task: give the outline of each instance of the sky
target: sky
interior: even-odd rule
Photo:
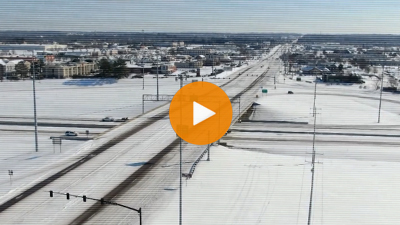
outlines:
[[[324,33],[395,34],[400,34],[400,0],[394,0],[255,0],[107,0],[0,0],[0,30],[92,31],[100,31],[155,32],[264,32]]]

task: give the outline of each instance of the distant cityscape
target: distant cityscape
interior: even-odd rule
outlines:
[[[235,67],[240,67],[249,60],[260,59],[272,48],[277,45],[287,43],[294,43],[293,47],[286,53],[281,56],[285,66],[285,70],[293,76],[310,75],[319,75],[322,82],[351,82],[360,83],[363,75],[376,76],[383,66],[387,67],[386,72],[390,77],[385,86],[393,89],[398,87],[398,71],[389,68],[400,66],[400,47],[395,45],[400,36],[384,35],[311,35],[289,34],[229,34],[143,33],[102,33],[90,32],[86,33],[60,32],[0,32],[0,80],[20,80],[31,78],[33,70],[38,79],[93,78],[121,78],[125,77],[142,78],[144,74],[158,74],[166,76],[184,75],[188,77],[214,76],[225,71],[231,71]]]

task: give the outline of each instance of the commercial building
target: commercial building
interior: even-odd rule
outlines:
[[[177,68],[202,68],[203,66],[203,62],[201,61],[185,61],[181,62],[175,62],[176,69]]]
[[[43,69],[43,73],[44,77],[49,78],[56,78],[60,79],[69,78],[75,75],[86,76],[84,75],[89,75],[94,72],[98,70],[98,65],[95,63],[81,62],[83,63],[76,63],[58,64],[54,64],[46,65]]]
[[[4,75],[5,77],[6,64],[3,60],[0,59],[0,79],[2,82]]]
[[[175,65],[165,64],[161,64],[163,65],[159,65],[158,69],[158,73],[161,74],[170,74],[176,71],[177,70]],[[152,73],[157,73],[157,66],[153,66],[155,67],[152,67]]]
[[[180,48],[176,51],[178,51],[178,54],[185,55],[195,56],[202,55],[206,55],[212,53],[212,50],[210,49],[199,49],[201,48],[192,49]]]
[[[67,45],[51,44],[42,44],[44,45],[38,44],[0,44],[0,51],[11,51],[16,50],[35,51],[66,51],[67,49]]]

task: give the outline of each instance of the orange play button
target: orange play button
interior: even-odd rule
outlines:
[[[224,91],[214,84],[206,82],[194,82],[184,86],[178,91],[173,98],[170,107],[169,113],[171,125],[179,137],[180,137],[187,142],[198,145],[204,145],[212,143],[218,140],[226,133],[230,126],[232,118],[232,107],[229,98]]]

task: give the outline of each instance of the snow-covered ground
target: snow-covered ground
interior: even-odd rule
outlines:
[[[124,116],[133,117],[141,114],[141,94],[156,94],[156,81],[151,74],[145,78],[145,90],[141,90],[143,80],[131,79],[120,80],[116,83],[112,81],[96,82],[91,82],[71,80],[50,80],[38,81],[37,86],[38,117],[40,121],[50,121],[59,122],[66,121],[99,124],[98,120],[105,116],[120,117]],[[39,153],[34,153],[33,131],[26,127],[14,126],[18,131],[10,131],[13,126],[5,126],[3,132],[32,132],[26,142],[18,141],[20,151],[14,151],[13,142],[7,142],[7,149],[1,151],[4,157],[0,159],[8,162],[0,165],[1,169],[5,171],[9,169],[14,169],[13,184],[0,186],[0,203],[17,195],[27,188],[86,156],[88,152],[123,133],[138,126],[149,118],[167,110],[169,105],[154,109],[166,102],[146,103],[146,110],[155,109],[144,116],[131,121],[124,125],[115,127],[94,140],[86,142],[72,141],[65,141],[66,145],[63,145],[63,152],[54,154],[48,132],[59,133],[59,130],[40,127],[39,140]],[[141,166],[130,166],[139,162],[145,162],[176,137],[167,120],[161,120],[143,130],[140,135],[134,135],[108,150],[83,166],[79,167],[79,171],[72,173],[53,183],[48,188],[61,191],[66,190],[77,193],[90,193],[96,196],[103,196],[108,190]],[[37,195],[29,197],[12,209],[2,213],[2,222],[18,224],[30,223],[37,221],[49,224],[66,215],[70,220],[91,205],[78,202],[72,203],[73,212],[67,210],[69,204],[49,199],[38,192]],[[0,117],[4,120],[30,120],[32,116],[31,91],[30,87],[31,81],[22,82],[5,82],[0,84],[1,89],[0,93],[1,101],[5,106],[5,110],[0,113]],[[253,81],[257,77],[243,77],[225,87],[228,95],[236,94]],[[159,79],[160,85],[160,94],[174,94],[179,88],[179,82],[172,78]],[[228,81],[229,77],[223,79],[212,79],[208,80],[219,85]],[[0,183],[7,184],[9,181],[6,172],[0,179]],[[252,70],[258,74],[262,73],[265,69],[257,67]],[[50,200],[53,204],[50,208],[54,213],[48,213],[49,208],[47,204]],[[106,179],[108,185],[102,185]],[[33,207],[26,211],[26,206]],[[189,78],[184,84],[191,82]],[[69,148],[69,144],[77,146]],[[25,159],[31,160],[24,164]],[[38,214],[44,215],[39,219]],[[199,156],[198,152],[193,157]]]
[[[183,193],[183,223],[192,225],[215,224],[307,224],[311,177],[309,160],[310,156],[304,153],[311,148],[307,146],[290,145],[285,149],[298,150],[302,156],[278,153],[271,154],[267,151],[252,151],[250,142],[245,149],[230,149],[220,146],[211,148],[212,155],[210,162],[202,161],[197,168],[194,177],[184,184]],[[312,216],[312,224],[398,224],[400,217],[395,207],[400,198],[400,192],[394,182],[399,179],[400,175],[396,172],[400,167],[397,162],[374,161],[362,161],[350,159],[332,159],[317,155],[318,164],[316,164]],[[148,223],[154,225],[177,224],[179,216],[178,211],[178,195],[171,194],[172,201],[166,206],[164,210],[154,215]],[[363,152],[363,147],[352,147],[358,149]],[[345,146],[336,145],[337,149]],[[368,150],[376,150],[376,147]],[[284,147],[279,151],[285,151]],[[393,147],[391,151],[397,150]]]
[[[201,160],[192,179],[185,181],[183,191],[183,224],[305,224],[307,220],[311,178],[310,166],[312,147],[314,85],[312,77],[303,77],[301,83],[278,74],[278,66],[272,63],[269,77],[261,86],[268,89],[268,94],[262,94],[258,91],[257,107],[247,122],[234,125],[231,133],[221,139],[230,147],[215,146],[211,148],[211,161]],[[398,187],[400,154],[400,102],[399,95],[383,93],[381,119],[378,125],[379,92],[367,84],[365,89],[355,85],[328,85],[317,83],[317,119],[316,154],[315,176],[312,215],[312,224],[397,224],[400,219],[396,205],[400,198]],[[64,224],[95,203],[72,199],[67,203],[62,195],[51,199],[45,191],[50,189],[100,197],[104,196],[110,189],[135,171],[162,147],[176,137],[167,120],[161,120],[143,130],[140,135],[134,135],[81,167],[49,185],[43,192],[29,197],[1,215],[0,223],[9,224]],[[62,133],[58,128],[39,128],[40,152],[34,152],[32,127],[12,126],[0,126],[0,143],[5,147],[0,152],[0,170],[5,171],[0,177],[0,202],[18,194],[24,189],[78,160],[89,151],[164,110],[159,107],[145,117],[130,121],[126,126],[117,126],[93,141],[63,141],[63,152],[54,154],[49,135]],[[97,121],[105,116],[132,117],[141,114],[141,94],[156,94],[154,75],[148,75],[145,80],[145,90],[141,89],[142,79],[127,79],[106,83],[65,80],[38,81],[38,115],[41,121],[53,122],[72,121],[93,124],[103,124]],[[156,224],[165,225],[178,223],[177,153],[173,152],[140,183],[116,200],[130,206],[143,208],[144,224]],[[0,99],[5,108],[0,113],[0,121],[19,120],[23,121],[32,119],[31,81],[0,83]],[[90,219],[89,224],[137,224],[137,215],[110,205]],[[159,79],[161,94],[173,94],[179,89],[179,82],[172,78]],[[232,83],[226,91],[229,96],[233,95],[248,85],[248,80],[244,77]],[[201,150],[186,152],[185,172]],[[146,103],[146,111],[165,103]],[[11,168],[15,174],[11,185],[7,172]],[[254,91],[243,97],[243,101],[254,98]],[[224,79],[209,79],[220,85],[228,80]],[[263,69],[257,68],[254,73],[260,74]],[[98,134],[105,129],[94,129]],[[274,74],[277,84],[274,90]],[[294,94],[286,94],[290,89]]]
[[[314,83],[300,82],[277,76],[277,88],[274,90],[273,77],[262,87],[268,89],[268,94],[260,95],[257,108],[250,117],[250,121],[234,125],[231,132],[220,141],[227,144],[229,148],[217,146],[211,148],[211,161],[200,161],[193,178],[184,183],[183,194],[183,224],[307,224],[311,182],[311,160],[314,118],[312,114],[314,95]],[[317,93],[316,104],[317,112],[316,141],[315,145],[316,157],[313,201],[311,224],[387,224],[396,225],[400,219],[396,205],[400,198],[399,183],[400,141],[400,102],[399,95],[384,93],[383,97],[380,123],[377,123],[379,103],[379,91],[371,89],[361,89],[357,86],[317,84]],[[169,194],[170,202],[158,212],[153,213],[148,224],[154,225],[177,224],[179,218],[178,193]],[[286,94],[290,89],[294,94]]]

